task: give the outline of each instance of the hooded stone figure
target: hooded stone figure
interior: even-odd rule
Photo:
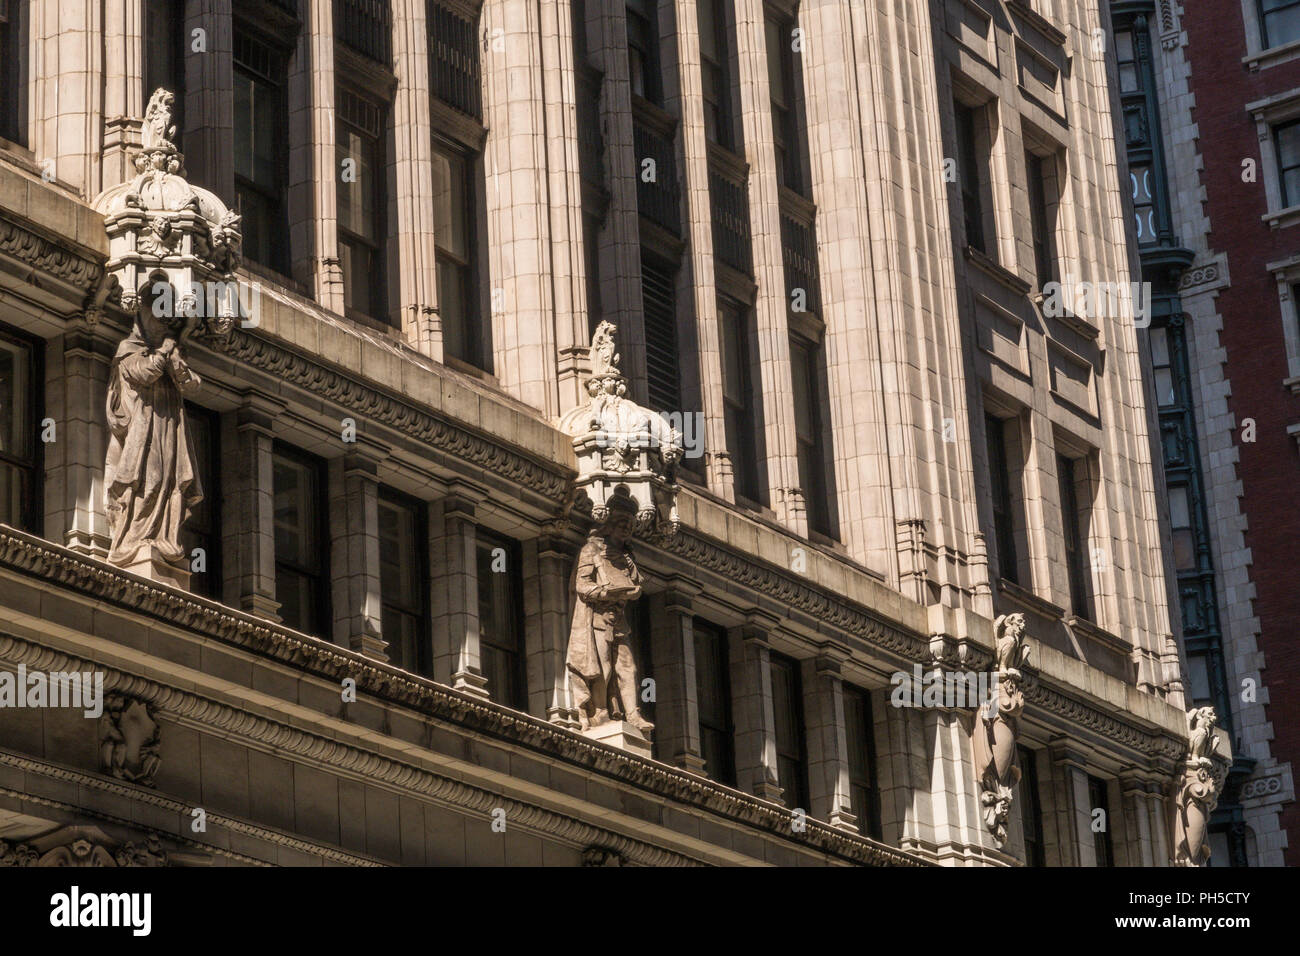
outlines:
[[[639,715],[636,664],[630,644],[631,636],[625,612],[626,603],[640,597],[642,578],[626,542],[635,521],[634,506],[626,497],[614,496],[605,522],[590,534],[579,555],[574,574],[574,588],[577,598],[566,659],[575,704],[583,730],[620,718],[643,733],[649,733],[653,726]]]
[[[109,562],[154,577],[161,576],[187,582],[188,562],[180,537],[182,525],[203,497],[184,413],[183,398],[197,389],[201,382],[184,361],[176,338],[184,320],[174,323],[167,314],[176,303],[173,290],[162,277],[154,275],[140,291],[136,320],[131,333],[120,343],[110,368],[106,408],[110,435],[105,466],[105,495],[110,534]]]

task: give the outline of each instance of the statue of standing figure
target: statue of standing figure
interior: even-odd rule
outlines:
[[[139,292],[135,323],[130,334],[120,344],[111,365],[106,408],[110,435],[105,466],[105,496],[110,535],[109,561],[128,570],[182,585],[188,584],[189,564],[180,538],[182,526],[203,497],[184,413],[184,397],[199,388],[200,380],[184,361],[180,346],[184,328],[184,311],[164,277],[155,274]],[[179,313],[179,320],[161,313]]]
[[[590,534],[579,555],[574,575],[574,590],[577,598],[566,659],[566,663],[582,730],[620,718],[647,736],[654,728],[639,712],[637,671],[625,609],[628,602],[638,599],[641,593],[642,576],[626,543],[635,526],[635,506],[624,496],[616,496],[611,500],[607,519]]]

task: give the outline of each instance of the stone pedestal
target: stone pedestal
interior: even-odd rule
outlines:
[[[153,546],[146,546],[141,548],[135,561],[130,564],[121,566],[124,571],[165,584],[188,590],[190,586],[191,572],[168,563]]]
[[[614,746],[639,756],[648,758],[652,756],[652,745],[640,731],[630,723],[619,720],[612,720],[592,727],[582,733],[591,739]]]

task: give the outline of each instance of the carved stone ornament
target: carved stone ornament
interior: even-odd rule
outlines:
[[[221,342],[228,338],[238,313],[239,218],[209,191],[190,185],[182,174],[183,158],[172,140],[171,93],[158,88],[149,101],[143,125],[142,147],[135,159],[137,177],[102,191],[93,206],[104,215],[110,250],[106,273],[120,290],[120,305],[133,319],[132,330],[118,348],[111,367],[106,408],[109,442],[105,465],[104,493],[111,540],[108,561],[143,576],[185,588],[189,582],[189,560],[181,541],[181,528],[202,498],[183,402],[201,384],[184,359],[183,343],[192,335]]]
[[[161,728],[156,719],[154,708],[146,702],[114,693],[107,697],[103,713],[98,720],[98,743],[100,771],[116,778],[151,788],[161,760]]]
[[[1231,759],[1224,751],[1224,740],[1215,730],[1218,719],[1214,708],[1206,706],[1188,712],[1189,738],[1187,759],[1181,775],[1175,784],[1175,794],[1172,802],[1174,866],[1199,868],[1208,865],[1211,850],[1208,839],[1208,822],[1217,804]]]
[[[0,840],[0,867],[62,867],[85,868],[110,867],[152,867],[169,865],[168,853],[157,834],[150,834],[138,841],[123,842],[113,839],[97,827],[91,826],[62,827],[40,836],[20,841]]]
[[[1001,845],[1007,838],[1006,828],[1013,799],[1013,789],[1022,774],[1016,763],[1016,744],[1019,734],[1018,719],[1024,708],[1023,675],[1019,669],[1030,653],[1025,641],[1025,620],[1022,613],[999,616],[994,622],[996,681],[990,706],[977,708],[972,740],[981,807],[986,825]]]
[[[572,438],[579,471],[575,492],[578,507],[588,511],[598,524],[609,516],[609,503],[616,493],[626,494],[634,504],[637,531],[673,536],[678,528],[676,468],[683,454],[682,436],[662,415],[644,408],[626,397],[628,383],[618,367],[620,358],[615,349],[615,325],[603,320],[593,334],[590,353],[592,372],[586,384],[589,400],[561,417],[559,427]]]

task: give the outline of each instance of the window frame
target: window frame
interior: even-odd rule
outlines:
[[[371,308],[369,312],[351,305],[345,305],[346,317],[392,330],[393,326],[389,319],[387,246],[388,242],[388,176],[386,142],[390,103],[374,93],[348,82],[344,76],[336,72],[336,105],[335,114],[336,150],[341,148],[339,132],[341,127],[346,127],[364,140],[369,139],[374,149],[371,165],[375,193],[371,197],[375,220],[375,240],[370,240],[346,226],[336,216],[336,231],[341,254],[343,245],[363,245],[373,254],[373,266],[366,277]],[[348,95],[376,110],[377,132],[371,133],[350,120],[341,105]],[[346,298],[350,281],[340,255],[340,267]],[[340,176],[336,188],[341,193],[345,184]],[[361,159],[348,153],[344,158]]]
[[[986,442],[994,524],[994,536],[999,578],[1019,585],[1019,562],[1016,527],[1017,515],[1013,505],[1011,468],[1006,448],[1006,421],[1019,422],[1016,418],[1006,419],[985,411]]]
[[[206,470],[200,469],[199,479],[210,518],[207,532],[197,532],[193,526],[193,515],[186,523],[183,533],[192,534],[197,546],[205,549],[206,571],[202,572],[205,587],[199,592],[215,600],[221,600],[223,592],[222,557],[223,535],[221,529],[222,520],[221,445],[221,413],[186,400],[184,404],[187,426],[191,426],[196,421],[203,421],[209,438],[209,466]],[[187,551],[187,558],[192,562],[192,548]],[[191,591],[195,590],[191,576]]]
[[[1115,866],[1114,842],[1112,835],[1112,822],[1114,818],[1110,808],[1108,780],[1089,774],[1087,776],[1090,806],[1089,819],[1091,825],[1092,812],[1099,808],[1104,811],[1105,827],[1100,831],[1092,830],[1095,858],[1095,866],[1109,868]]]
[[[45,368],[44,341],[0,322],[0,339],[28,352],[28,376],[27,399],[29,407],[30,455],[24,458],[0,450],[0,463],[26,473],[25,496],[19,529],[38,536],[43,535],[44,525],[43,505],[44,501],[45,443],[40,440],[41,423],[44,419],[45,401]]]
[[[724,420],[727,448],[731,458],[734,494],[759,507],[765,507],[768,497],[763,482],[760,424],[763,416],[761,394],[754,387],[754,359],[753,338],[750,334],[751,309],[736,300],[721,295],[718,303]],[[738,397],[729,394],[732,386],[728,376],[729,327],[734,328],[739,354],[735,356]]]
[[[1261,48],[1261,52],[1292,44],[1300,41],[1300,26],[1298,26],[1296,35],[1288,39],[1275,42],[1269,37],[1269,17],[1276,14],[1300,9],[1300,0],[1277,0],[1281,5],[1271,10],[1265,10],[1265,0],[1255,0],[1255,7]]]
[[[1021,772],[1021,785],[1024,795],[1022,803],[1022,829],[1025,854],[1025,865],[1029,867],[1046,867],[1046,861],[1041,792],[1035,751],[1023,744],[1018,744],[1016,748],[1017,758]],[[1031,841],[1029,827],[1031,822],[1037,838]]]
[[[464,235],[465,256],[461,257],[443,245],[436,225],[437,213],[435,209],[435,260],[439,268],[435,277],[438,287],[439,315],[443,330],[444,354],[481,369],[486,369],[485,340],[479,297],[479,268],[476,187],[480,158],[477,152],[460,143],[434,133],[432,144],[433,154],[454,158],[460,165],[464,175],[462,179]],[[460,282],[463,308],[459,331],[462,338],[461,355],[447,349],[447,321],[442,304],[444,300],[441,268],[444,264],[454,270]]]
[[[793,408],[799,478],[809,531],[831,539],[836,539],[836,508],[832,499],[833,491],[832,476],[827,467],[828,448],[825,441],[824,410],[825,391],[823,387],[822,344],[792,332],[790,339]],[[810,428],[806,434],[801,434],[798,425],[798,405],[801,399],[794,370],[802,352],[803,380],[807,383],[808,395],[801,398],[807,406]],[[809,473],[805,473],[805,453],[807,457]]]
[[[704,765],[702,773],[713,781],[732,787],[738,786],[735,745],[735,733],[730,668],[730,641],[727,629],[697,616],[692,622],[692,642],[695,661],[696,685],[693,689],[696,695],[697,728],[699,733],[701,758]],[[721,699],[722,714],[706,713],[702,703],[706,698],[702,684],[702,669],[699,665],[703,643],[712,641],[713,661],[718,678],[717,686],[713,689]],[[711,768],[708,764],[708,749],[705,745],[706,736],[720,744],[720,753],[727,758],[723,767]]]
[[[802,671],[800,661],[772,650],[769,654],[769,675],[772,686],[772,701],[774,717],[773,736],[777,758],[777,780],[782,789],[781,802],[789,809],[802,809],[807,813],[810,809],[810,797],[807,734],[804,713]],[[788,715],[788,722],[795,739],[782,741],[781,722],[776,712],[781,705],[776,688],[778,670],[788,673],[791,711]],[[793,776],[782,771],[793,766]]]
[[[1092,622],[1094,615],[1091,598],[1090,577],[1084,559],[1087,552],[1087,536],[1080,520],[1081,509],[1077,491],[1079,479],[1076,469],[1077,463],[1087,459],[1071,457],[1057,450],[1058,486],[1062,524],[1062,547],[1066,562],[1070,593],[1071,613],[1079,619]]]
[[[859,831],[876,840],[883,840],[882,831],[881,804],[877,770],[878,766],[874,736],[874,717],[871,692],[864,688],[845,683],[843,687],[845,714],[845,734],[848,747],[848,767],[850,810],[855,816]],[[862,762],[855,766],[852,727],[853,719],[850,715],[850,700],[858,705],[854,712],[862,715],[861,740],[863,746],[860,751]],[[856,794],[861,791],[866,792],[866,806],[860,806]]]
[[[405,670],[426,676],[432,676],[432,615],[429,573],[429,524],[427,503],[388,486],[380,484],[377,495],[378,506],[405,510],[411,512],[415,571],[419,607],[405,607],[390,599],[383,581],[383,562],[381,553],[380,578],[380,594],[381,622],[389,609],[416,619],[416,636],[415,661],[395,664]],[[384,634],[387,649],[393,647],[388,634]],[[385,544],[380,537],[381,552]]]
[[[987,105],[971,106],[954,98],[954,121],[956,133],[956,153],[966,246],[991,257],[988,229],[988,212],[985,208],[985,186],[988,176],[988,155],[981,163],[981,125],[987,137]]]
[[[274,88],[273,107],[280,130],[288,131],[289,125],[288,80],[288,63],[292,53],[264,35],[250,29],[240,20],[236,19],[233,26],[232,49],[232,75],[236,80],[241,73],[247,77],[255,90],[259,83]],[[237,202],[242,215],[242,191],[254,192],[274,209],[274,221],[269,224],[272,234],[269,257],[271,261],[263,261],[244,251],[249,260],[287,277],[291,270],[291,244],[288,211],[288,194],[289,164],[287,135],[276,138],[275,158],[276,182],[272,187],[238,173],[237,163],[232,163]],[[272,61],[277,76],[259,72],[252,65],[239,61],[238,52],[241,36],[244,41],[263,47],[269,55],[280,58]],[[255,129],[257,122],[255,113],[252,118]],[[232,135],[232,154],[234,149],[234,139]]]
[[[629,83],[634,94],[661,108],[664,104],[662,51],[659,34],[659,19],[658,0],[626,0],[624,7],[626,48],[629,66]],[[636,77],[633,66],[634,52],[641,65],[641,92],[636,91]],[[637,28],[634,38],[634,22]]]
[[[277,457],[311,470],[314,474],[318,499],[314,508],[313,525],[318,546],[319,558],[314,568],[282,560],[278,548],[273,546],[276,583],[276,601],[280,602],[279,583],[281,566],[285,566],[289,572],[315,579],[318,585],[314,611],[320,633],[313,636],[333,641],[333,623],[331,611],[331,582],[329,510],[329,487],[328,466],[326,460],[276,438],[272,445],[272,510],[274,516],[274,462]],[[303,633],[313,633],[307,629]]]
[[[480,562],[484,552],[490,553],[496,547],[504,548],[507,555],[507,570],[503,575],[492,572],[490,580],[500,577],[505,578],[506,592],[510,613],[509,618],[515,641],[514,649],[505,646],[487,632],[481,613],[484,583],[476,563],[476,575],[480,614],[479,631],[480,665],[489,699],[504,706],[526,713],[528,700],[526,632],[521,574],[510,572],[511,568],[522,569],[522,549],[519,542],[480,526],[476,532],[476,562]],[[509,670],[515,682],[515,694],[498,696],[492,687],[485,669],[482,665],[485,647],[513,658]]]

